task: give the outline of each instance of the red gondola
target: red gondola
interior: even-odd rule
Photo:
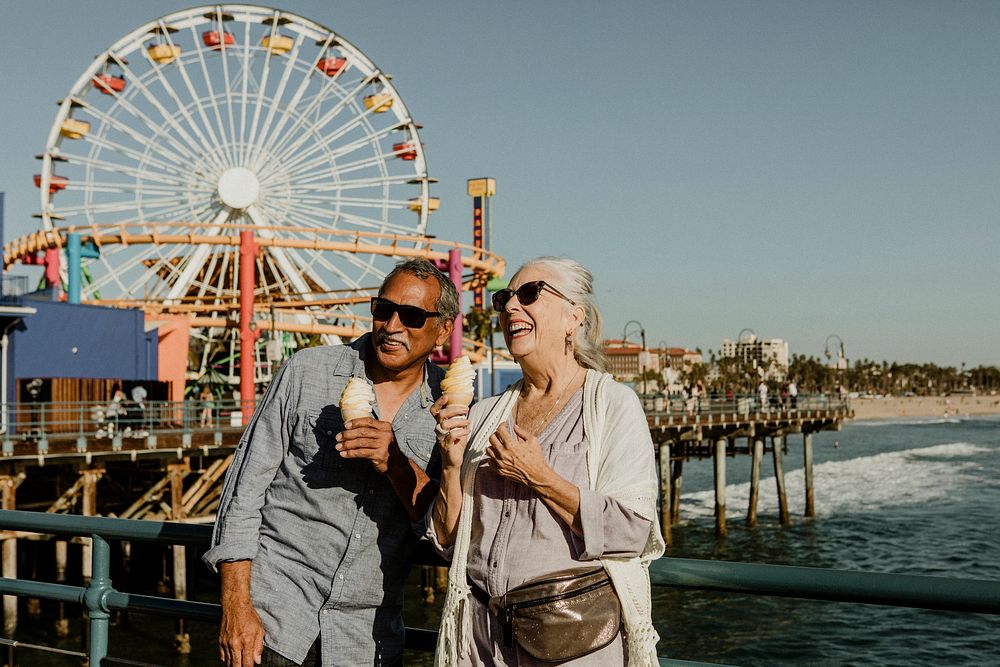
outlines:
[[[61,190],[65,189],[68,183],[68,178],[53,174],[50,176],[49,183],[49,191],[51,195]],[[35,174],[33,178],[35,186],[41,188],[42,180],[42,176],[39,174]]]
[[[317,61],[317,68],[328,76],[332,77],[338,74],[345,66],[347,61],[345,57],[327,57]]]
[[[221,49],[223,45],[227,47],[235,45],[235,39],[233,34],[227,31],[223,32],[212,30],[202,32],[202,40],[206,47],[215,50]]]
[[[396,157],[404,161],[412,161],[416,159],[417,155],[417,151],[414,142],[401,142],[393,144],[393,150]]]
[[[109,95],[123,92],[126,86],[126,82],[124,76],[115,76],[110,74],[104,73],[95,76],[92,81],[93,86],[98,89],[101,93]]]

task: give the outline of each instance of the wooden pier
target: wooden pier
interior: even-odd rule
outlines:
[[[787,524],[790,520],[784,477],[783,455],[788,448],[788,436],[802,434],[805,483],[805,517],[815,517],[812,438],[815,432],[840,429],[843,421],[854,417],[846,401],[832,401],[824,397],[800,397],[795,406],[754,406],[750,399],[726,401],[707,401],[680,411],[646,413],[653,441],[658,450],[661,504],[661,527],[667,544],[671,544],[671,527],[680,520],[680,502],[684,463],[689,460],[711,458],[713,462],[715,499],[715,529],[718,536],[726,536],[726,456],[747,455],[752,456],[750,492],[745,523],[752,527],[757,524],[761,465],[766,451],[771,452],[776,482],[780,524]]]

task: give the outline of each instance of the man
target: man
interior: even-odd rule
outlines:
[[[453,284],[427,260],[415,259],[400,263],[387,277],[372,304],[373,330],[349,345],[300,350],[275,376],[243,435],[226,478],[210,550],[203,560],[220,574],[223,613],[219,638],[221,659],[231,667],[263,665],[400,665],[403,640],[402,593],[416,536],[411,521],[420,521],[437,489],[425,473],[435,445],[434,426],[428,409],[439,394],[443,371],[427,361],[430,352],[449,338],[458,309],[458,294]],[[374,385],[376,417],[343,422],[339,406],[341,393],[351,377],[364,377]]]

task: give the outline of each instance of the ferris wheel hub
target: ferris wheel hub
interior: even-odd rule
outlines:
[[[218,196],[227,207],[240,210],[245,209],[257,202],[260,191],[260,184],[256,175],[248,169],[241,167],[234,167],[226,170],[220,177],[217,186]]]

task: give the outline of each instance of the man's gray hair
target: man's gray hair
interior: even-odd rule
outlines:
[[[441,324],[455,320],[459,313],[459,294],[457,288],[447,275],[443,274],[432,262],[424,258],[413,258],[399,262],[385,278],[379,291],[380,296],[383,292],[386,284],[395,276],[402,273],[407,273],[424,280],[432,277],[437,280],[440,287],[440,294],[435,304],[435,310],[441,314],[438,318]]]
[[[608,362],[601,345],[602,319],[593,295],[593,277],[590,271],[580,263],[570,258],[549,256],[543,256],[528,261],[519,268],[517,273],[530,266],[540,267],[553,274],[553,285],[584,310],[584,322],[573,338],[575,358],[582,367],[607,372]]]

